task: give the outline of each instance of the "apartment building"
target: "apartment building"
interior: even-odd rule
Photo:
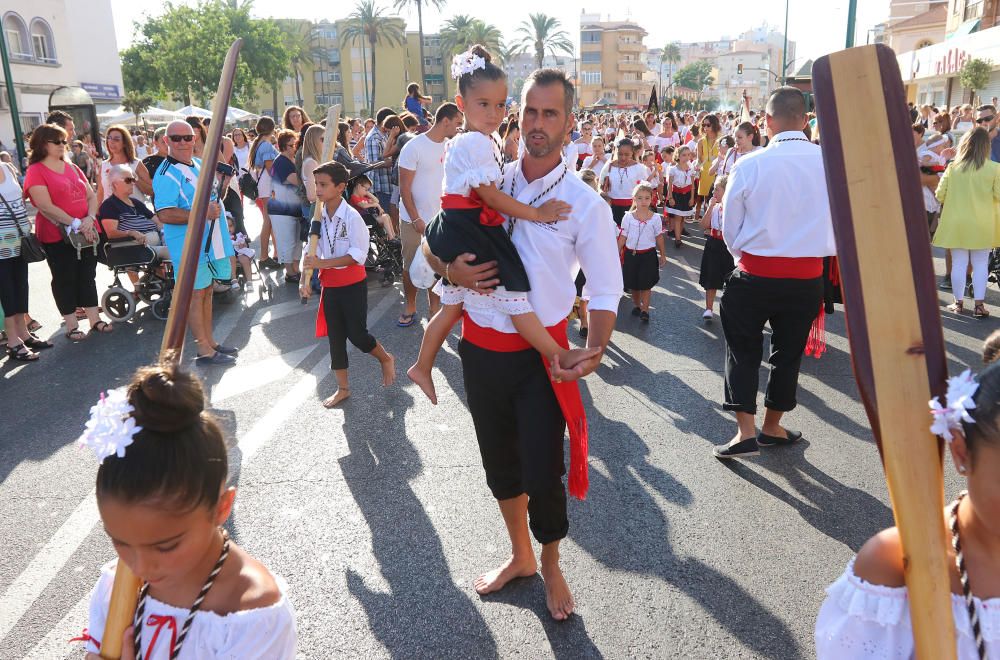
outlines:
[[[957,36],[961,36],[988,29],[999,24],[998,17],[1000,13],[1000,4],[994,0],[948,0],[948,10],[946,30],[949,39]]]
[[[633,21],[599,21],[597,16],[581,14],[578,102],[581,106],[595,105],[599,102],[605,105],[627,108],[645,105],[650,90],[642,78],[647,70],[646,57],[646,48],[643,41],[647,34],[646,30]]]
[[[48,110],[49,94],[60,86],[81,87],[88,91],[100,111],[119,105],[123,92],[122,77],[110,0],[4,0],[4,7],[0,11],[0,19],[9,56],[21,127],[27,133],[42,122]],[[14,142],[12,117],[7,98],[6,83],[0,70],[0,140],[9,146]],[[86,25],[86,31],[75,28]]]

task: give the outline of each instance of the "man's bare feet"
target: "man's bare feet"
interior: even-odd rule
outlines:
[[[562,573],[557,561],[553,562],[543,562],[542,572],[545,588],[547,605],[551,615],[556,621],[563,621],[569,618],[575,608],[575,603],[567,583]]]
[[[332,408],[340,404],[350,396],[350,388],[339,388],[332,396],[323,401],[323,406],[326,408]]]
[[[389,353],[386,353],[387,359],[381,362],[382,373],[383,377],[383,386],[387,387],[393,384],[396,378],[395,367],[395,359],[393,355]]]
[[[498,591],[513,579],[521,577],[528,577],[535,574],[537,570],[537,565],[533,556],[527,559],[515,561],[512,557],[499,567],[480,576],[474,581],[474,586],[478,594],[483,595]]]
[[[436,390],[433,381],[431,371],[425,371],[416,364],[407,369],[407,375],[411,381],[418,385],[423,392],[430,400],[433,405],[437,405]]]

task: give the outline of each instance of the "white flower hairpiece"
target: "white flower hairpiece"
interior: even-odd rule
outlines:
[[[476,55],[470,50],[454,56],[451,68],[452,77],[457,80],[464,74],[471,73],[478,69],[486,69],[486,61],[483,57]]]
[[[948,379],[947,384],[946,404],[942,407],[938,396],[929,401],[933,421],[930,428],[931,432],[942,437],[950,443],[953,439],[952,430],[961,430],[963,421],[967,423],[976,423],[967,411],[976,408],[973,398],[979,386],[972,374],[971,370],[967,369],[958,376]]]
[[[125,448],[133,443],[133,436],[142,429],[131,415],[135,408],[128,402],[125,386],[101,394],[101,399],[90,409],[90,417],[86,424],[86,429],[77,441],[78,446],[90,448],[97,457],[100,464],[106,458],[114,454],[121,458],[125,456]]]

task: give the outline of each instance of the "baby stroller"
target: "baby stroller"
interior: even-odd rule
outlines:
[[[105,313],[115,322],[121,323],[129,321],[135,314],[140,300],[148,305],[154,317],[160,320],[167,320],[174,283],[172,262],[159,259],[153,249],[130,240],[124,241],[109,241],[103,246],[106,262],[114,277],[114,282],[101,296],[101,305]],[[130,272],[136,273],[138,277],[134,293],[123,287],[120,278]]]

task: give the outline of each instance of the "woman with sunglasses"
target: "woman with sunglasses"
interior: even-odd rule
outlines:
[[[144,201],[146,195],[152,194],[152,183],[150,175],[140,160],[136,157],[135,148],[132,138],[127,129],[120,125],[112,125],[107,129],[105,139],[109,157],[101,162],[97,192],[98,201],[102,202],[110,197],[112,193],[109,176],[112,167],[122,164],[126,165],[132,170],[136,183],[129,195],[138,201]]]
[[[143,202],[130,197],[130,191],[136,180],[127,165],[115,165],[109,174],[113,194],[101,203],[98,213],[99,222],[110,240],[131,239],[137,243],[149,246],[161,260],[169,258],[169,254],[160,234],[160,228],[155,221],[154,213]]]
[[[701,125],[701,136],[697,143],[697,160],[700,171],[698,179],[697,198],[695,205],[695,220],[700,219],[703,204],[707,206],[715,179],[715,175],[711,170],[712,165],[718,156],[719,150],[718,140],[721,132],[721,128],[717,115],[709,114],[703,118]]]
[[[66,161],[67,132],[59,126],[46,124],[34,129],[31,139],[31,154],[24,184],[27,195],[38,210],[36,221],[36,236],[45,245],[46,258],[52,277],[51,287],[57,307],[64,320],[66,337],[74,343],[87,338],[80,329],[75,310],[79,307],[83,308],[90,325],[90,332],[112,332],[112,325],[100,318],[95,278],[97,261],[95,252],[87,247],[79,251],[62,238],[70,232],[81,233],[88,241],[97,242],[98,236],[95,220],[98,204],[97,196],[78,167]]]

